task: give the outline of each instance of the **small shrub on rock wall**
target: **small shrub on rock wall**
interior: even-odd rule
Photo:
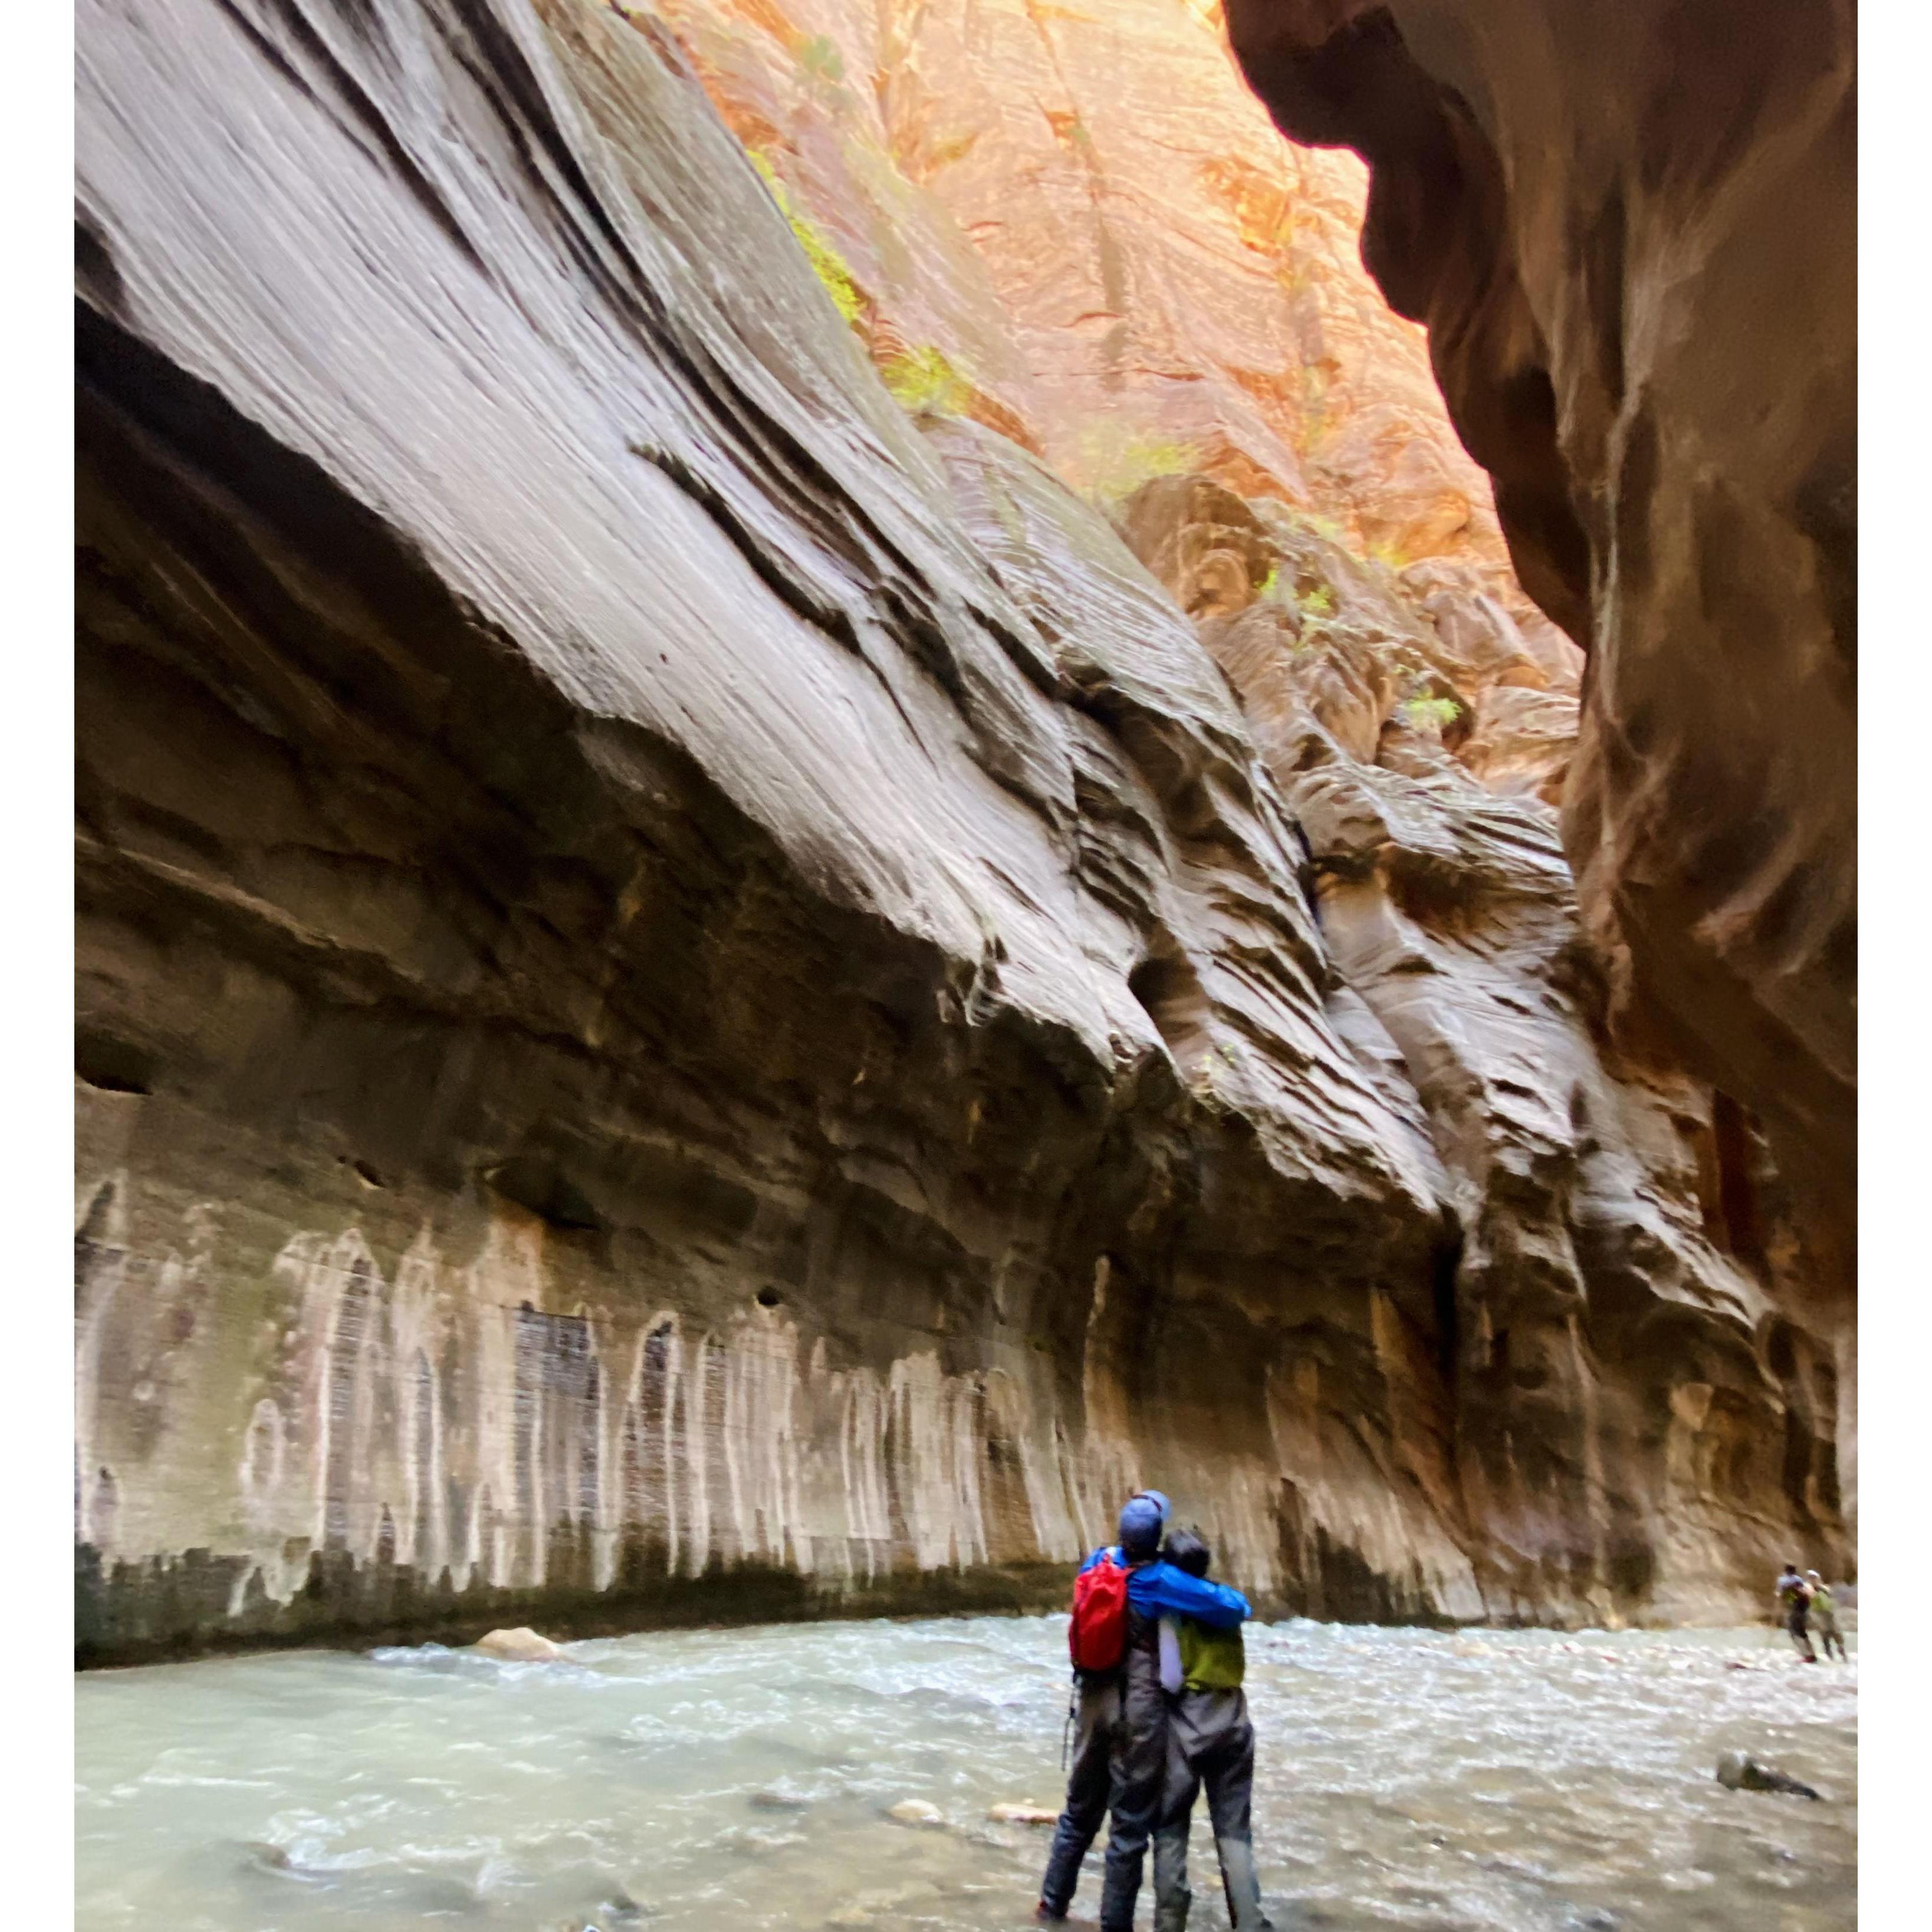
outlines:
[[[1192,445],[1174,438],[1135,430],[1110,418],[1088,424],[1082,437],[1080,458],[1091,494],[1107,505],[1118,502],[1157,477],[1184,473],[1197,466],[1198,453]]]
[[[797,56],[800,68],[805,74],[836,84],[843,82],[846,75],[842,55],[831,35],[821,34],[808,39],[799,47]]]
[[[928,344],[892,356],[880,371],[888,391],[909,411],[956,416],[963,414],[971,400],[972,388],[939,348]]]
[[[750,150],[748,155],[761,176],[823,286],[826,288],[842,318],[850,325],[857,322],[866,303],[842,255],[814,223],[798,212],[788,189],[778,176],[768,156],[760,150]]]
[[[1397,707],[1397,716],[1402,722],[1414,728],[1432,728],[1440,730],[1454,723],[1462,708],[1456,700],[1444,697],[1427,696],[1408,699]]]

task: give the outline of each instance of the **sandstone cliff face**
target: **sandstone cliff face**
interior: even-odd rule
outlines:
[[[76,1515],[82,1654],[120,1658],[211,1641],[1043,1600],[1132,1482],[1160,1479],[1273,1607],[1442,1617],[1730,1613],[1756,1599],[1766,1525],[1838,1563],[1833,1364],[1766,1299],[1786,1223],[1750,1130],[1686,1083],[1598,1064],[1597,1008],[1545,802],[1568,756],[1574,655],[1510,621],[1484,561],[1365,562],[1295,509],[1174,477],[1102,518],[1014,442],[958,412],[908,420],[662,21],[560,0],[378,0],[363,8],[86,0],[79,25],[80,825]]]
[[[725,117],[802,218],[816,226],[850,280],[854,324],[896,390],[944,398],[1039,452],[1076,489],[1118,500],[1152,474],[1201,471],[1240,490],[1311,506],[1344,528],[1357,548],[1412,557],[1450,554],[1491,564],[1496,590],[1515,598],[1486,479],[1444,420],[1420,329],[1390,312],[1358,260],[1365,172],[1354,156],[1286,147],[1234,66],[1214,0],[1113,0],[1093,8],[997,0],[672,0],[662,8]]]
[[[1518,1610],[1566,1593],[1568,1574],[1606,1577],[1663,1616],[1696,1618],[1714,1575],[1748,1574],[1766,1516],[1840,1524],[1840,1450],[1853,1445],[1848,1372],[1834,1324],[1794,1322],[1791,1214],[1756,1130],[1733,1105],[1667,1066],[1635,1064],[1607,1043],[1608,986],[1583,932],[1552,810],[1576,729],[1576,653],[1532,648],[1472,576],[1430,565],[1397,573],[1352,557],[1272,503],[1249,505],[1202,478],[1150,483],[1125,508],[1125,533],[1184,605],[1220,589],[1201,633],[1232,680],[1309,848],[1328,954],[1364,1011],[1352,1039],[1426,1112],[1461,1246],[1439,1278],[1436,1343],[1450,1397],[1438,1476],[1476,1558],[1487,1603]]]
[[[1807,1298],[1848,1319],[1855,1150],[1855,14],[1849,0],[1554,7],[1541,0],[1226,0],[1232,43],[1257,91],[1292,139],[1353,147],[1372,168],[1362,256],[1397,310],[1428,326],[1432,358],[1458,430],[1496,480],[1496,503],[1525,587],[1592,655],[1588,692],[1564,836],[1598,950],[1614,961],[1620,1024],[1628,1036],[1660,1035],[1725,1090],[1760,1112],[1806,1194]]]

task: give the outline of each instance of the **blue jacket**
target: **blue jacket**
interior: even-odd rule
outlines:
[[[1194,1577],[1165,1562],[1155,1560],[1132,1568],[1129,1570],[1128,1592],[1131,1607],[1151,1620],[1166,1616],[1193,1618],[1213,1628],[1230,1628],[1253,1616],[1246,1598],[1229,1586]],[[1117,1546],[1095,1550],[1082,1566],[1082,1574],[1110,1554],[1117,1562],[1124,1560]]]

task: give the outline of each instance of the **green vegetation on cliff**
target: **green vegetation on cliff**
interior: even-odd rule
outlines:
[[[746,151],[788,221],[812,266],[846,322],[855,324],[864,310],[865,301],[843,257],[818,227],[799,212],[767,155],[759,149]]]

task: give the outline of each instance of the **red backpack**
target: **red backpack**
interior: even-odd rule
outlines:
[[[1116,1560],[1114,1550],[1104,1551],[1099,1562],[1076,1577],[1069,1636],[1072,1662],[1076,1670],[1085,1672],[1108,1672],[1120,1666],[1126,1652],[1129,1571]]]

